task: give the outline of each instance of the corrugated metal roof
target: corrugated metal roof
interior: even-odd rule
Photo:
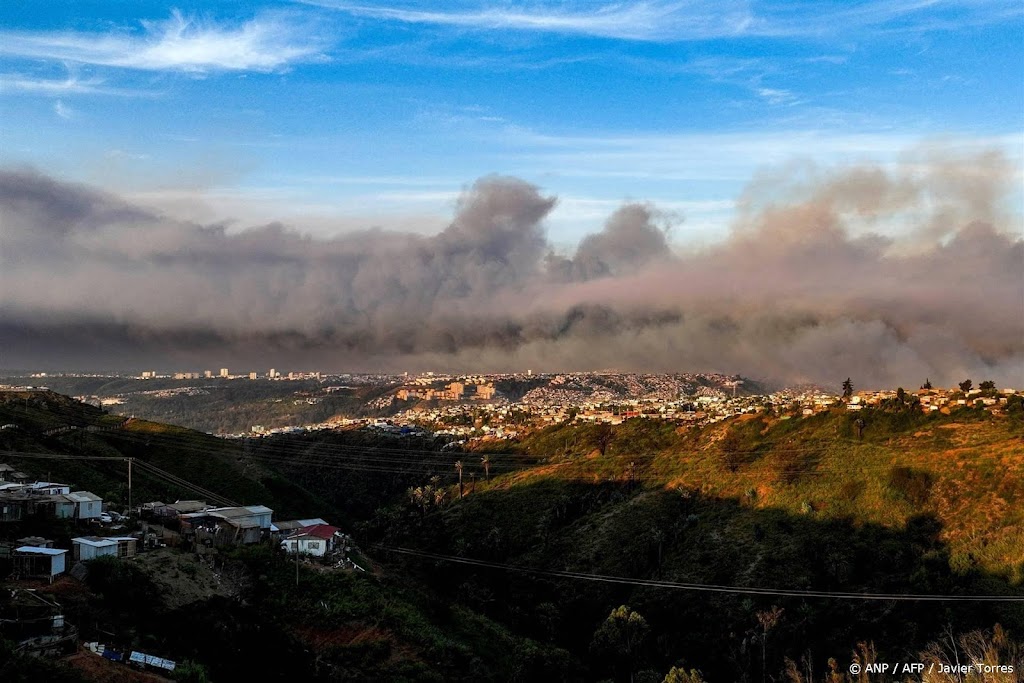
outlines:
[[[78,491],[76,492],[71,492],[64,495],[68,498],[76,502],[102,502],[102,498],[95,494],[88,491]]]
[[[67,553],[68,551],[64,549],[43,548],[32,546],[23,546],[15,549],[18,552],[46,555],[61,555]]]
[[[271,528],[281,531],[289,531],[299,529],[307,525],[302,524],[301,521],[295,520],[285,520],[272,523]]]
[[[169,504],[165,507],[178,511],[179,513],[194,512],[200,511],[206,509],[208,506],[206,502],[193,500],[181,500],[171,504]]]
[[[336,526],[326,525],[316,525],[304,528],[299,532],[289,537],[291,539],[295,539],[309,536],[321,539],[329,539],[333,537],[336,532],[341,531]]]
[[[73,538],[71,542],[96,547],[108,547],[112,545],[116,545],[117,541],[104,538],[94,537],[81,537],[77,538]]]

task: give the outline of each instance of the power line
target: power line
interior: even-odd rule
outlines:
[[[702,592],[784,597],[818,598],[848,600],[881,601],[980,602],[1024,602],[1024,595],[952,595],[897,593],[866,593],[764,588],[709,584],[687,583],[623,577],[561,570],[548,570],[427,552],[406,548],[377,544],[376,548],[389,552],[416,557],[492,569],[544,576],[656,588]]]
[[[124,461],[129,458],[126,456],[96,456],[60,454],[36,453],[7,450],[2,452],[6,456],[22,459],[40,459],[63,460],[98,460],[96,461],[111,460]]]
[[[238,503],[191,483],[184,479],[137,458],[133,458],[135,466],[140,466],[149,474],[161,480],[166,484],[168,483],[200,493],[214,501],[229,506],[237,506]],[[56,454],[43,454],[14,451],[4,451],[4,455],[22,459],[60,460],[69,461],[118,461],[123,462],[131,459],[126,456],[99,456]]]
[[[239,503],[197,485],[191,483],[184,479],[144,461],[138,459],[134,459],[135,465],[141,465],[144,471],[162,478],[181,487],[188,488],[208,498],[214,502],[229,506],[237,506]]]

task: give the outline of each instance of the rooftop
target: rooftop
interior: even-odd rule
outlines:
[[[53,556],[60,555],[67,553],[68,551],[64,549],[43,548],[32,546],[22,546],[15,549],[18,552]]]
[[[95,494],[88,491],[79,491],[67,493],[65,497],[76,502],[102,502],[102,498]]]
[[[71,542],[94,547],[108,547],[112,545],[116,545],[117,540],[109,538],[104,538],[92,536],[93,537],[83,537],[73,538]]]

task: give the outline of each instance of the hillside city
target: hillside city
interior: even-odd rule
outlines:
[[[387,435],[430,434],[473,440],[516,438],[523,430],[574,421],[616,425],[635,417],[702,426],[740,415],[768,412],[786,419],[809,417],[841,403],[849,412],[899,402],[914,410],[945,413],[958,406],[973,406],[998,414],[1014,396],[1024,396],[1024,390],[995,386],[994,382],[965,380],[955,387],[933,387],[929,379],[918,389],[856,389],[851,381],[837,383],[836,391],[812,384],[767,391],[762,383],[739,376],[714,373],[684,373],[662,374],[605,372],[555,373],[450,374],[438,373],[367,374],[279,371],[233,373],[223,367],[219,371],[159,373],[147,370],[139,375],[103,375],[112,378],[134,378],[138,388],[111,395],[77,395],[77,399],[120,415],[132,397],[159,399],[206,396],[225,382],[252,382],[257,391],[267,383],[302,383],[304,387],[293,392],[292,404],[299,406],[316,405],[332,395],[368,387],[380,390],[356,410],[337,413],[322,421],[302,421],[300,412],[291,423],[275,425],[252,424],[247,430],[217,435],[234,438],[366,427]],[[96,377],[92,375],[34,373],[29,379],[42,385],[48,378]],[[146,389],[151,383],[162,382],[160,389]],[[12,389],[18,385],[0,385]]]

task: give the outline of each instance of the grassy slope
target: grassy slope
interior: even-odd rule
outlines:
[[[232,680],[241,670],[260,680],[358,680],[362,681],[537,680],[534,672],[569,671],[573,665],[569,654],[513,634],[487,618],[396,579],[340,572],[323,573],[302,569],[302,584],[294,586],[294,565],[263,549],[240,551],[238,559],[250,584],[239,601],[216,597],[176,609],[165,609],[154,599],[162,586],[126,562],[95,567],[90,579],[91,593],[81,589],[60,597],[77,624],[101,630],[82,635],[107,639],[112,632],[123,643],[202,663],[216,680]],[[40,430],[72,424],[80,427],[118,425],[121,420],[57,394],[34,392],[0,401],[0,424],[15,423],[22,428],[0,431],[0,450],[139,458],[244,503],[265,503],[287,516],[322,514],[333,519],[333,508],[295,484],[241,456],[239,445],[182,428],[137,419],[118,432],[76,431],[45,437]],[[124,463],[69,460],[37,460],[8,455],[3,457],[33,474],[71,482],[115,500],[124,497]],[[135,499],[195,497],[194,493],[147,478],[136,468]],[[65,539],[76,532],[69,523],[35,521],[4,527],[5,534],[41,533]],[[191,559],[183,554],[177,563],[167,563],[166,570],[177,574]],[[39,667],[29,668],[28,677],[39,673]]]
[[[184,428],[134,419],[117,430],[92,432],[83,429],[46,436],[41,431],[70,424],[79,427],[120,425],[125,420],[61,395],[48,392],[31,392],[23,395],[6,393],[0,397],[0,424],[16,423],[20,428],[0,431],[0,451],[136,458],[243,504],[264,504],[276,510],[279,518],[327,512],[325,505],[312,495],[270,471],[241,459],[241,444]],[[36,477],[62,481],[94,492],[119,506],[127,505],[127,463],[117,461],[41,460],[4,454],[2,458]],[[133,479],[133,497],[136,504],[146,501],[203,498],[193,490],[164,482],[136,467]]]
[[[864,441],[857,440],[852,415],[839,411],[801,420],[766,420],[749,416],[690,431],[659,422],[630,421],[615,430],[605,456],[599,455],[600,426],[556,426],[534,434],[518,446],[525,453],[550,455],[544,464],[479,485],[476,494],[433,513],[420,523],[409,513],[393,543],[518,565],[694,583],[861,592],[957,594],[1020,594],[1024,547],[1019,500],[1024,441],[1020,418],[996,418],[971,410],[948,416],[921,416],[864,411]],[[533,637],[548,637],[591,664],[593,678],[603,677],[614,666],[589,650],[591,635],[611,609],[626,602],[644,614],[657,638],[640,662],[662,673],[680,658],[724,679],[761,674],[749,641],[757,631],[756,612],[778,603],[787,610],[769,653],[767,675],[778,675],[784,655],[798,660],[807,649],[821,666],[828,656],[845,657],[857,641],[875,641],[886,655],[912,657],[948,623],[960,631],[1001,622],[1021,633],[1024,613],[1018,606],[928,603],[860,603],[706,594],[533,577],[528,575],[408,559],[407,566],[439,590]]]
[[[616,432],[605,457],[595,457],[594,427],[555,427],[533,435],[522,445],[525,452],[558,454],[546,466],[496,481],[493,486],[506,488],[526,485],[549,478],[592,482],[629,480],[629,462],[635,463],[637,477],[647,489],[692,489],[706,496],[740,500],[756,509],[776,509],[821,520],[843,520],[900,529],[914,516],[933,515],[942,526],[941,540],[948,544],[958,563],[971,563],[988,572],[1007,572],[1017,584],[1024,576],[1024,425],[1019,419],[992,417],[979,411],[965,410],[951,416],[936,414],[916,418],[867,410],[859,415],[867,421],[863,441],[857,439],[852,416],[840,410],[805,419],[781,420],[747,416],[697,430],[677,430],[666,424],[633,419]],[[577,444],[565,455],[564,444]]]
[[[269,428],[309,424],[325,421],[339,414],[376,416],[394,411],[372,409],[367,403],[388,393],[394,387],[370,385],[361,385],[324,394],[324,384],[314,380],[298,380],[294,381],[198,379],[190,380],[77,377],[46,377],[47,385],[55,392],[73,395],[122,396],[126,403],[111,406],[110,411],[123,415],[134,415],[158,422],[175,424],[213,433],[247,433],[254,424]],[[205,392],[193,395],[159,396],[143,392],[179,389],[189,387]],[[304,401],[311,396],[317,396],[320,402],[310,405]],[[17,378],[13,381],[29,382],[30,378]]]

